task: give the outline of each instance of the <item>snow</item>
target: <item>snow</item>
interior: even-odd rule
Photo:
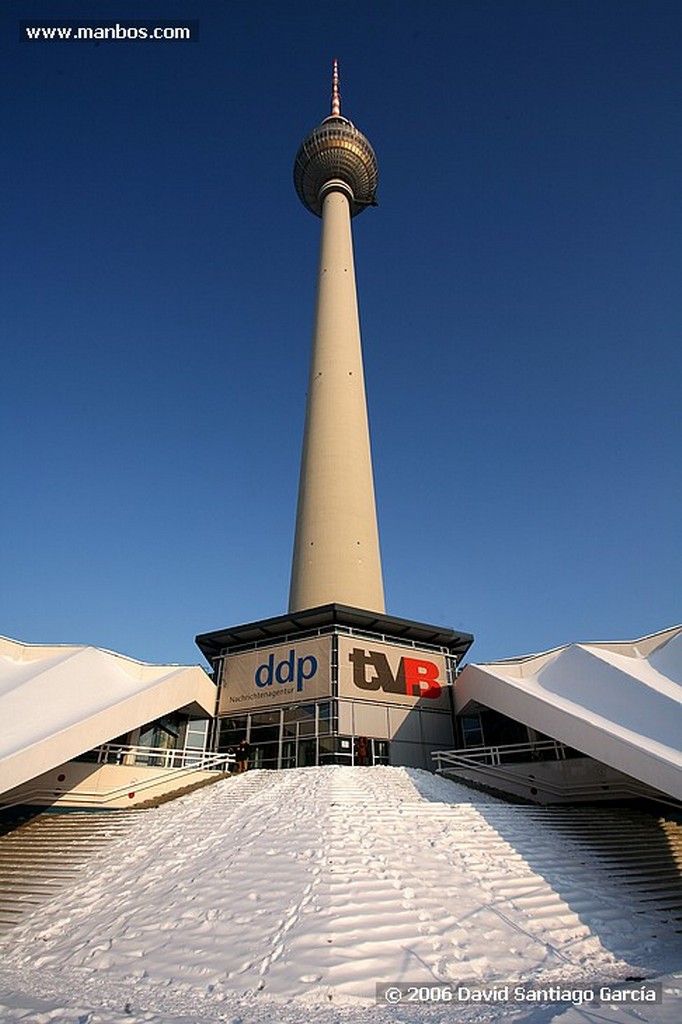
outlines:
[[[183,673],[188,674],[202,671],[193,666],[153,665],[97,648],[23,644],[0,636],[0,707],[4,719],[11,727],[3,730],[0,746],[1,759],[83,721],[84,717],[107,709],[113,704]]]
[[[682,799],[682,756],[679,739],[682,729],[682,626],[678,626],[632,641],[573,644],[540,654],[486,664],[469,663],[458,677],[455,687],[456,710],[461,713],[471,701],[495,709],[678,800]]]
[[[0,974],[0,1019],[3,1024],[260,1024],[267,1022],[337,1024],[526,1021],[532,1024],[645,1021],[668,1024],[682,1020],[682,937],[671,925],[634,914],[626,889],[600,875],[588,851],[529,820],[525,811],[419,770],[382,767],[356,768],[334,766],[274,772],[253,771],[139,815],[125,837],[112,842],[57,899],[38,908],[3,938]],[[556,1000],[538,1005],[472,1003],[375,1006],[375,983],[484,985],[524,982],[540,987],[620,984],[632,978],[663,978],[665,997],[661,1005],[574,1007]]]
[[[178,708],[191,706],[198,713],[212,714],[215,706],[215,686],[199,666],[153,665],[94,647],[34,645],[0,637],[0,719],[4,723],[0,738],[0,792],[14,788],[98,745]]]

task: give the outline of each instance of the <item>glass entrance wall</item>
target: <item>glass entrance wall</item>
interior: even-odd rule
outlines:
[[[253,712],[248,716],[250,720],[249,724],[248,741],[252,747],[249,759],[249,767],[256,768],[279,768],[280,731],[281,727],[281,709],[272,709],[267,711]]]
[[[388,740],[365,737],[339,736],[335,701],[315,703],[309,703],[220,719],[219,724],[218,753],[234,752],[241,739],[247,739],[251,747],[249,768],[289,768],[331,764],[362,765],[390,764]]]
[[[218,743],[218,753],[232,752],[243,738],[251,745],[250,768],[288,768],[330,763],[349,763],[338,747],[336,712],[336,704],[333,700],[289,705],[275,709],[243,715],[225,717],[219,720]]]

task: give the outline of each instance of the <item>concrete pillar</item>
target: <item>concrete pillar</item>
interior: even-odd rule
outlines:
[[[316,313],[310,370],[289,607],[290,613],[334,602],[381,613],[385,611],[360,335],[351,232],[351,214],[347,189],[342,182],[329,182],[322,203],[322,225]]]

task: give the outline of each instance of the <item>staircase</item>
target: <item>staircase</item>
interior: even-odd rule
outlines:
[[[461,980],[527,977],[608,978],[658,969],[682,951],[682,824],[633,810],[610,807],[545,807],[509,804],[424,772],[408,769],[327,767],[245,773],[150,811],[41,815],[0,837],[0,928],[9,929],[27,909],[61,892],[59,908],[44,907],[4,942],[7,958],[33,957],[32,935],[42,938],[40,969],[60,970],[66,951],[78,965],[111,973],[144,951],[146,972],[160,978],[173,962],[175,982],[205,988],[207,979],[227,993],[263,983],[270,993],[292,996],[310,991],[310,985],[365,998],[390,961],[393,977]],[[157,909],[153,943],[142,907],[148,902]],[[241,942],[233,943],[236,920]]]
[[[109,843],[125,834],[135,820],[139,822],[141,811],[75,812],[65,813],[42,813],[24,820],[16,819],[0,824],[0,936],[16,925],[26,912],[56,895],[61,889],[75,881],[86,863],[101,852]]]
[[[50,900],[62,890],[76,882],[86,864],[114,841],[129,836],[136,844],[140,838],[132,833],[144,816],[152,812],[139,810],[71,811],[60,813],[40,813],[30,817],[27,812],[9,813],[4,821],[0,820],[0,938],[21,921],[24,915],[37,906]],[[234,778],[222,792],[218,821],[232,810],[244,806],[250,809],[261,792],[267,797],[275,781],[273,772],[250,772]],[[280,786],[287,781],[288,773],[278,773]]]
[[[328,837],[335,865],[331,883],[340,882],[336,927],[343,929],[343,918],[359,912],[344,896],[344,886],[358,872],[372,879],[372,899],[391,902],[393,886],[399,885],[405,897],[404,910],[419,909],[423,931],[435,934],[461,934],[462,950],[468,947],[471,933],[461,927],[472,888],[477,885],[488,894],[484,901],[471,899],[470,922],[484,922],[484,909],[510,921],[530,939],[545,946],[554,964],[574,962],[576,952],[596,933],[636,963],[643,950],[660,942],[665,934],[677,945],[682,928],[682,824],[630,809],[614,807],[544,807],[508,804],[471,791],[470,803],[462,799],[463,788],[452,783],[453,801],[427,793],[433,784],[426,782],[426,801],[402,778],[383,785],[377,768],[365,774],[336,780],[338,795],[330,812]],[[489,913],[484,926],[494,931]],[[412,774],[418,788],[421,780]]]
[[[599,922],[618,922],[631,915],[643,935],[658,936],[663,928],[682,933],[682,827],[679,823],[627,808],[582,807],[542,808],[498,805],[483,812],[486,821],[533,871],[548,879],[557,879],[552,886],[574,912],[580,914],[586,901],[584,876],[589,878],[588,889],[601,895],[603,907],[598,911]],[[531,884],[524,888],[520,878],[514,891],[499,890],[500,895],[510,895],[518,907],[527,910],[536,919],[542,918],[545,899],[542,890]],[[553,838],[561,853],[548,856],[536,847],[536,840],[541,834]],[[549,907],[544,911],[549,918],[552,912]]]

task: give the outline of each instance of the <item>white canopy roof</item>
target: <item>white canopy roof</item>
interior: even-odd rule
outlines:
[[[682,799],[682,625],[633,641],[576,643],[541,654],[486,664],[469,664],[462,672],[455,685],[455,706],[459,714],[474,702],[496,710],[678,799]]]
[[[94,647],[34,645],[0,637],[0,792],[5,792],[71,759],[86,751],[177,709],[206,718],[215,712],[215,685],[199,666],[158,665],[148,664]]]

